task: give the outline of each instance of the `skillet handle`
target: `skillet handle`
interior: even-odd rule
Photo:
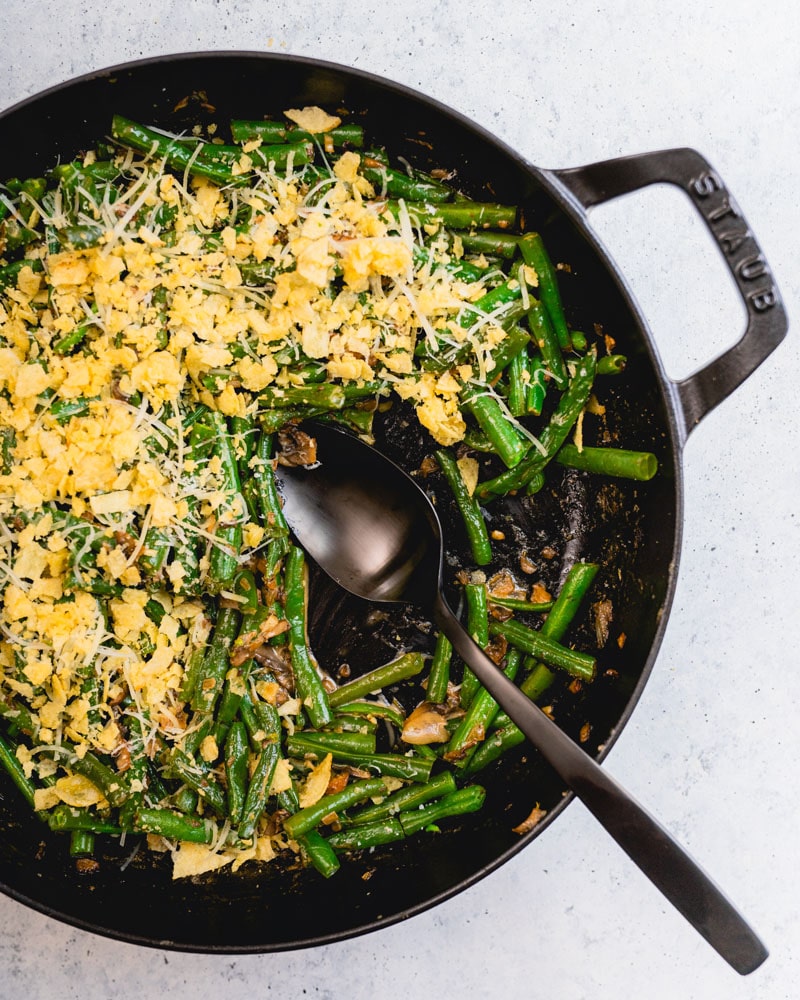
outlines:
[[[771,353],[785,337],[789,323],[778,291],[764,256],[730,193],[719,176],[700,154],[689,148],[677,148],[619,158],[579,167],[551,172],[558,182],[567,188],[584,209],[655,183],[670,183],[684,190],[710,231],[730,271],[745,306],[747,317],[746,330],[739,341],[692,375],[675,383],[684,419],[684,431],[687,436],[705,415],[731,394]]]

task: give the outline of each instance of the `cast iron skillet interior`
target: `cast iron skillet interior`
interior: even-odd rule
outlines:
[[[556,719],[576,739],[583,727],[587,752],[601,757],[630,715],[656,655],[673,589],[680,541],[681,498],[678,438],[669,390],[643,321],[596,241],[556,186],[542,173],[462,117],[410,91],[354,71],[297,58],[247,54],[213,54],[156,59],[96,74],[47,92],[0,116],[1,176],[35,176],[107,135],[113,113],[174,130],[237,118],[279,117],[283,109],[315,104],[349,111],[348,120],[362,122],[372,140],[424,169],[435,165],[456,171],[454,184],[475,198],[520,204],[528,228],[541,230],[553,259],[570,265],[560,279],[570,324],[593,335],[596,323],[630,359],[626,373],[596,385],[606,416],[585,418],[585,443],[611,443],[655,452],[661,464],[658,476],[647,485],[597,479],[552,466],[546,488],[534,500],[514,498],[490,508],[491,526],[506,532],[492,568],[509,566],[522,578],[518,559],[524,549],[536,569],[528,578],[555,588],[566,564],[580,558],[602,564],[590,602],[612,600],[614,617],[595,683],[574,693],[560,686],[552,699]],[[177,949],[238,952],[280,950],[322,943],[383,926],[437,903],[484,876],[526,844],[564,808],[566,788],[525,745],[482,777],[489,792],[484,810],[453,825],[442,835],[428,835],[348,861],[328,882],[312,870],[246,866],[241,871],[172,882],[169,862],[136,849],[136,837],[123,844],[104,840],[97,874],[76,874],[64,838],[51,835],[31,814],[4,774],[0,774],[0,883],[10,896],[74,925],[134,942]],[[345,661],[355,673],[387,662],[399,646],[431,650],[430,626],[415,613],[374,608],[344,595],[315,573],[310,603],[312,645],[322,665],[333,672]],[[433,446],[399,406],[380,420],[378,445],[411,471]],[[468,562],[457,517],[441,503],[453,577],[459,561]],[[581,648],[597,647],[588,606],[567,639]],[[549,814],[533,833],[522,837],[511,831],[538,804]],[[425,486],[446,496],[432,476]]]

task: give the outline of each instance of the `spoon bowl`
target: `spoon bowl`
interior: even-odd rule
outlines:
[[[438,516],[429,498],[410,476],[375,449],[349,433],[330,425],[314,424],[307,427],[317,440],[317,463],[311,466],[277,465],[276,478],[285,502],[284,514],[300,545],[337,584],[363,599],[385,603],[410,603],[423,607],[490,694],[620,846],[674,906],[736,971],[744,975],[756,969],[768,956],[767,949],[732,904],[668,831],[504,675],[469,635],[447,603],[442,590],[443,538]]]

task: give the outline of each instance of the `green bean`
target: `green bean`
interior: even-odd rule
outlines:
[[[382,165],[374,166],[362,164],[360,171],[363,176],[378,188],[381,195],[385,194],[396,199],[402,198],[408,201],[431,203],[449,202],[453,196],[452,188],[434,181],[411,177],[393,168]]]
[[[599,569],[598,564],[590,562],[577,562],[571,567],[554,603],[541,628],[541,635],[559,642],[574,618],[579,607],[594,580]]]
[[[514,417],[520,417],[527,413],[526,388],[528,369],[526,352],[519,352],[509,363],[506,370],[508,379],[507,396],[508,412]]]
[[[388,777],[395,777],[403,780],[424,782],[429,779],[433,761],[416,756],[412,757],[395,754],[356,754],[341,750],[332,751],[334,761],[352,765]],[[300,758],[306,756],[317,757],[324,756],[317,746],[310,743],[302,733],[296,733],[286,739],[286,751],[288,756]]]
[[[211,733],[219,746],[225,743],[230,727],[238,713],[241,702],[246,692],[246,683],[253,666],[253,659],[248,659],[237,667],[233,667],[227,671],[221,696],[217,706],[214,724]],[[242,629],[234,642],[233,651],[242,633]]]
[[[482,203],[465,200],[459,200],[448,203],[438,203],[432,204],[405,202],[405,206],[412,221],[420,225],[434,224],[438,223],[452,229],[486,229],[491,228],[504,229],[511,228],[516,224],[517,208],[493,203]],[[400,207],[397,202],[387,201],[385,211],[397,218],[400,214]]]
[[[0,236],[3,240],[4,253],[13,253],[32,244],[38,237],[36,230],[19,223],[16,219],[6,219],[0,226]]]
[[[54,343],[53,348],[54,353],[63,356],[70,354],[75,348],[81,344],[89,332],[95,324],[93,320],[89,320],[76,326],[70,333],[66,334]]]
[[[444,633],[440,632],[437,638],[427,683],[426,694],[428,701],[437,704],[444,703],[447,697],[452,653],[452,645]]]
[[[68,806],[60,803],[47,813],[47,822],[50,829],[56,832],[81,830],[98,834],[120,835],[123,831],[118,824],[109,822],[93,811]]]
[[[627,363],[627,358],[623,355],[617,354],[603,356],[597,360],[597,375],[616,375],[620,374],[625,370]]]
[[[43,271],[43,265],[40,259],[22,259],[5,265],[0,268],[0,291],[10,288],[16,287],[20,272],[23,268],[28,267],[35,273]]]
[[[263,433],[271,436],[290,423],[322,417],[327,414],[343,413],[345,410],[333,411],[320,407],[302,406],[293,406],[289,407],[260,409],[258,413],[258,424]]]
[[[571,343],[573,350],[579,353],[585,352],[588,347],[588,339],[584,333],[579,331],[573,330],[570,335],[571,337]]]
[[[199,795],[195,790],[187,786],[182,786],[171,798],[171,805],[180,812],[191,815],[196,813],[199,800]]]
[[[269,284],[274,281],[277,271],[274,261],[259,261],[261,262],[242,261],[239,265],[239,269],[243,285],[254,287],[261,287]]]
[[[146,754],[144,730],[139,716],[131,714],[127,717],[128,735],[128,748],[130,764],[123,775],[127,793],[127,798],[120,810],[120,819],[123,825],[128,826],[132,817],[136,810],[145,804],[144,792],[148,782],[148,759]]]
[[[288,835],[294,839],[310,830],[314,829],[329,815],[346,809],[370,797],[384,795],[387,787],[380,778],[356,781],[348,785],[342,790],[322,797],[314,805],[306,807],[284,820],[284,828]]]
[[[431,800],[456,791],[456,781],[451,771],[445,771],[423,784],[413,784],[387,795],[382,802],[361,808],[346,817],[346,826],[359,825],[384,819],[401,811],[417,807]]]
[[[51,413],[59,423],[66,424],[74,417],[81,417],[90,414],[91,403],[96,402],[98,397],[87,398],[81,397],[73,399],[64,399],[56,400],[52,405],[50,409]]]
[[[567,390],[563,393],[549,422],[539,437],[540,448],[535,446],[517,466],[492,479],[479,484],[476,491],[479,498],[487,501],[516,489],[520,489],[553,458],[562,445],[585,405],[594,380],[595,366],[594,353],[585,356],[579,364]]]
[[[213,841],[215,834],[215,825],[207,820],[187,815],[167,809],[141,808],[136,812],[133,823],[135,831],[160,835],[169,840],[209,844]]]
[[[544,404],[547,389],[546,372],[544,363],[540,357],[529,357],[527,367],[529,377],[525,392],[525,406],[526,412],[537,416],[541,414]]]
[[[598,572],[599,566],[594,563],[575,563],[571,568],[548,615],[542,625],[540,634],[546,638],[560,641],[576,614]],[[531,671],[520,686],[521,690],[532,700],[536,700],[553,682],[555,675],[545,664],[526,658],[525,669]],[[511,723],[503,712],[494,721],[501,728]]]
[[[522,351],[527,349],[531,339],[529,333],[516,323],[521,307],[521,303],[514,303],[514,312],[508,312],[501,322],[506,336],[492,352],[491,359],[487,362],[486,383],[491,384],[500,376],[514,358]]]
[[[485,799],[485,789],[477,785],[472,785],[458,790],[444,797],[440,800],[412,811],[404,811],[399,814],[398,818],[405,834],[409,836],[443,819],[458,815],[463,815],[477,811],[482,807]]]
[[[211,713],[222,691],[224,678],[229,666],[229,653],[234,640],[238,632],[241,619],[240,612],[234,608],[220,608],[211,643],[207,651],[201,668],[199,669],[191,700],[191,707],[198,712]]]
[[[483,740],[498,709],[497,703],[485,688],[481,687],[472,699],[466,713],[443,750],[445,759],[462,768],[474,751],[475,745]],[[520,665],[522,657],[518,650],[511,649],[506,658],[506,664],[503,671],[509,679],[514,680]]]
[[[199,158],[204,166],[210,164],[223,169],[227,168],[233,173],[234,166],[238,164],[246,164],[245,156],[254,167],[282,169],[288,167],[290,160],[295,168],[312,162],[314,157],[314,148],[310,142],[299,140],[294,142],[260,146],[245,152],[238,146],[203,144]]]
[[[118,808],[124,804],[129,793],[119,774],[103,762],[92,752],[92,751],[88,751],[80,757],[75,756],[70,759],[70,767],[76,772],[87,778],[99,789],[112,805]]]
[[[204,648],[195,648],[190,654],[184,672],[180,692],[180,696],[184,702],[191,702],[194,697],[199,677],[203,667],[205,652]]]
[[[402,713],[388,705],[371,701],[354,701],[341,705],[337,705],[334,725],[344,715],[360,717],[373,717],[384,719],[401,729],[404,723],[404,718]]]
[[[194,149],[174,138],[170,138],[118,115],[113,115],[111,132],[112,137],[122,145],[164,160],[175,170],[188,170],[192,174],[205,177],[221,185],[239,183],[244,179],[233,175],[230,165],[216,163],[204,157],[202,144],[200,152],[196,155]]]
[[[464,405],[475,419],[484,433],[491,442],[494,450],[501,458],[510,470],[519,464],[531,448],[531,441],[522,434],[514,423],[509,421],[497,397],[486,390],[469,386],[464,393]]]
[[[519,623],[512,620],[504,623],[495,622],[490,625],[490,634],[503,636],[510,643],[523,651],[536,656],[551,665],[559,667],[577,678],[589,681],[595,677],[596,659],[588,654],[569,649],[542,634]]]
[[[14,450],[16,446],[16,433],[12,427],[5,426],[0,429],[0,469],[3,475],[7,475],[11,470],[14,458]]]
[[[230,585],[239,566],[238,557],[242,542],[242,525],[238,519],[232,522],[218,521],[215,533],[215,541],[210,554],[208,577],[209,589],[216,594]],[[230,495],[234,504],[241,499],[241,485],[238,468],[226,422],[224,416],[217,411],[212,411],[208,418],[215,433],[214,452],[221,460],[223,489]],[[242,512],[234,512],[234,518],[240,518]]]
[[[276,743],[267,743],[262,749],[248,787],[243,807],[241,820],[238,826],[239,837],[243,840],[249,840],[253,835],[259,819],[265,808],[270,788],[280,754],[280,749]]]
[[[535,701],[549,689],[554,679],[554,673],[544,663],[540,663],[532,657],[526,657],[525,667],[530,671],[520,687],[523,692],[530,700]]]
[[[488,607],[486,584],[482,583],[469,583],[464,586],[464,594],[467,606],[467,629],[470,635],[479,646],[484,649],[488,646],[489,640]],[[480,686],[478,679],[470,669],[465,665],[460,693],[461,704],[465,709],[469,706]]]
[[[78,858],[90,857],[94,854],[95,848],[95,835],[93,831],[83,830],[71,830],[69,853],[71,857]]]
[[[329,383],[313,383],[305,386],[290,386],[283,388],[269,388],[262,390],[259,396],[259,401],[264,407],[269,409],[300,406],[316,407],[327,410],[341,410],[347,402],[347,395],[341,386]]]
[[[593,473],[642,481],[649,481],[657,472],[658,462],[654,454],[647,452],[601,447],[584,447],[579,450],[574,444],[564,444],[554,458],[559,464]]]
[[[513,747],[525,742],[525,734],[514,724],[509,722],[504,728],[498,730],[482,743],[463,770],[466,775],[476,774]]]
[[[288,526],[282,511],[282,504],[275,483],[272,462],[272,436],[263,432],[258,439],[256,450],[255,462],[252,468],[252,473],[256,484],[262,522],[270,534],[278,536],[287,536],[289,532]]]
[[[556,333],[559,344],[563,350],[569,350],[572,344],[564,313],[555,270],[540,235],[536,233],[525,233],[519,241],[519,248],[525,263],[536,271],[541,299],[547,311]]]
[[[249,751],[247,736],[244,723],[236,721],[231,726],[225,744],[225,769],[228,816],[235,827],[239,824],[246,797]]]
[[[213,719],[209,716],[204,716],[198,713],[193,719],[190,731],[184,734],[179,745],[186,757],[190,758],[195,755],[201,745],[208,736],[212,735],[213,723]]]
[[[364,137],[363,128],[357,125],[347,124],[339,125],[324,133],[311,133],[294,126],[288,126],[284,123],[264,120],[237,120],[231,120],[230,127],[233,140],[238,143],[244,143],[259,138],[266,142],[279,143],[291,140],[298,141],[324,141],[329,137],[335,146],[348,145],[359,147],[363,145]]]
[[[418,675],[424,667],[424,657],[419,653],[406,653],[391,662],[373,670],[339,687],[328,696],[331,707],[336,708],[346,703]]]
[[[35,786],[26,776],[21,764],[16,755],[13,747],[0,735],[0,765],[8,774],[11,779],[28,803],[33,809]]]
[[[518,245],[519,237],[515,235],[501,232],[479,231],[477,232],[464,232],[459,235],[464,250],[471,253],[495,255],[507,259],[513,258],[518,251]]]
[[[559,341],[549,316],[542,302],[531,298],[527,316],[527,321],[531,336],[541,352],[544,366],[551,376],[556,386],[560,389],[564,390],[568,386],[569,377]]]
[[[363,850],[405,839],[406,834],[399,820],[395,817],[387,817],[367,824],[356,826],[349,826],[330,835],[327,839],[327,843],[334,849],[340,851],[350,851]]]
[[[195,790],[217,815],[224,817],[226,813],[226,804],[225,795],[221,787],[213,777],[195,761],[185,753],[174,748],[170,757],[170,768],[186,785]]]
[[[494,445],[484,433],[481,429],[467,426],[464,435],[463,442],[468,448],[485,453],[495,454]]]
[[[516,353],[529,342],[531,336],[517,328],[516,323],[524,314],[518,282],[513,281],[497,286],[462,311],[455,322],[465,331],[478,324],[485,325],[487,315],[493,317],[493,325],[500,325],[506,332],[506,337],[492,352],[491,359],[487,361],[486,379],[490,379],[500,372]],[[426,370],[443,371],[467,361],[474,348],[470,338],[457,346],[438,340],[434,346],[426,338],[415,348],[415,354],[420,360],[421,367]]]
[[[337,710],[333,721],[325,727],[324,733],[370,734],[374,736],[378,726],[377,718],[371,718],[369,714],[347,713]],[[402,726],[402,717],[399,713],[395,713],[400,719]]]
[[[164,566],[174,544],[171,535],[159,528],[150,528],[145,536],[145,543],[139,558],[138,563],[146,575],[153,577],[158,575]]]
[[[376,750],[376,739],[374,734],[359,732],[331,732],[317,733],[305,731],[296,735],[302,738],[303,745],[308,749],[317,751],[319,756],[323,756],[328,753],[336,754],[343,752],[364,756],[374,754]]]
[[[489,594],[488,599],[491,604],[517,611],[536,613],[541,613],[549,611],[553,606],[553,601],[536,602],[514,598],[498,596],[494,594]]]
[[[465,483],[457,462],[449,451],[441,449],[436,452],[437,461],[454,497],[463,522],[474,561],[479,566],[487,565],[491,561],[492,555],[491,545],[485,521],[477,502]]]
[[[340,863],[333,848],[323,836],[316,830],[309,830],[298,838],[299,844],[311,863],[323,877],[330,878],[340,867]]]
[[[73,225],[59,229],[57,237],[63,248],[69,250],[77,250],[86,249],[98,246],[101,242],[105,232],[105,227],[98,225]]]
[[[323,414],[318,418],[321,422],[336,423],[348,427],[361,435],[371,435],[374,416],[374,411],[365,410],[354,408],[347,408],[339,411],[331,411]]]
[[[313,726],[319,728],[330,722],[333,717],[328,697],[308,647],[306,631],[306,566],[304,552],[293,545],[287,555],[284,579],[285,589],[285,611],[289,626],[289,640],[292,664],[298,694],[307,710]]]

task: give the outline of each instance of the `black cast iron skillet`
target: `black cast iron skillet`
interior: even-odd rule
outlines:
[[[586,444],[605,441],[657,453],[661,473],[644,486],[554,470],[535,503],[515,497],[491,508],[492,525],[507,535],[497,549],[496,565],[518,566],[523,550],[536,567],[532,578],[555,588],[563,569],[578,557],[602,563],[593,600],[609,599],[615,611],[609,641],[600,652],[598,681],[578,692],[562,688],[553,693],[554,717],[597,758],[602,758],[627,720],[643,688],[659,648],[675,587],[682,525],[681,449],[690,431],[771,353],[785,335],[787,322],[776,286],[757,244],[718,175],[698,153],[687,149],[668,150],[562,171],[539,170],[462,116],[412,91],[361,72],[300,58],[249,53],[214,53],[165,57],[104,70],[42,93],[0,115],[0,177],[34,175],[92,145],[109,130],[112,113],[176,130],[200,123],[279,114],[285,108],[315,104],[348,110],[374,140],[423,169],[436,165],[456,171],[456,184],[471,196],[521,205],[528,228],[539,228],[554,259],[570,264],[561,282],[569,320],[575,329],[601,327],[630,359],[625,374],[598,387],[607,415],[586,425]],[[328,882],[312,871],[267,866],[172,883],[169,865],[128,844],[105,843],[99,872],[87,877],[73,872],[64,840],[48,834],[0,774],[0,885],[10,896],[56,918],[105,935],[159,947],[220,952],[274,951],[326,943],[390,924],[432,906],[477,881],[530,842],[566,805],[565,787],[531,751],[523,746],[485,777],[489,792],[485,808],[445,835],[421,838],[350,861]],[[585,210],[592,205],[658,181],[683,188],[719,246],[747,309],[747,330],[738,343],[689,378],[675,383],[665,376],[647,326],[619,273],[586,222]],[[430,649],[430,626],[411,612],[391,615],[344,595],[315,574],[310,601],[312,642],[322,665],[334,670],[345,660],[355,673],[386,661],[399,645]],[[377,444],[407,469],[415,469],[432,445],[399,406],[382,418]],[[463,553],[457,518],[441,510],[454,570]],[[537,802],[548,812],[544,821],[524,838],[512,832]],[[595,647],[589,612],[570,638],[577,646]]]

